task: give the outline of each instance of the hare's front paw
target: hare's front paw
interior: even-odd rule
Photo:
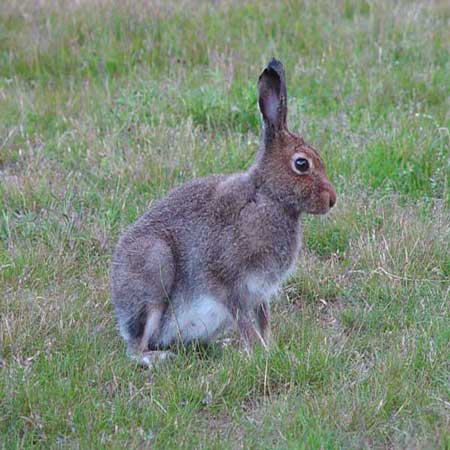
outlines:
[[[245,351],[248,356],[252,355],[254,347],[258,344],[262,345],[265,351],[269,350],[268,335],[268,329],[264,328],[264,330],[261,329],[259,323],[257,327],[250,318],[244,315],[243,315],[238,318],[237,322],[237,326]]]

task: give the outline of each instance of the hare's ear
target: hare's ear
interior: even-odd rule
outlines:
[[[266,132],[276,132],[286,128],[287,106],[287,93],[284,68],[281,62],[273,58],[260,76],[258,82],[259,106],[264,122]]]

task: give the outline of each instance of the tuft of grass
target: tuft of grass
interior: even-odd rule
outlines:
[[[319,449],[402,448],[448,449],[450,445],[450,298],[450,133],[450,61],[448,49],[450,9],[445,1],[291,1],[149,2],[4,0],[0,10],[0,448],[290,448]],[[251,359],[243,355],[235,338],[225,348],[179,349],[175,362],[145,372],[126,359],[109,298],[109,261],[120,232],[170,189],[194,177],[245,170],[251,164],[259,144],[260,122],[256,102],[256,77],[272,55],[284,61],[288,80],[290,126],[320,151],[338,195],[338,203],[328,218],[304,217],[303,226],[304,247],[295,272],[273,306],[273,347],[268,354],[259,349]]]

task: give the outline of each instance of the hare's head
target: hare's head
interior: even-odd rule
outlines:
[[[334,205],[336,201],[336,192],[327,177],[323,163],[318,153],[300,137],[290,132],[287,128],[287,94],[284,70],[282,64],[273,58],[259,78],[258,84],[259,98],[259,106],[263,120],[263,140],[256,165],[262,184],[282,203],[296,211],[317,214],[327,213]]]

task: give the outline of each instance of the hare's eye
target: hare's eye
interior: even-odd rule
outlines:
[[[297,158],[294,163],[295,165],[296,170],[297,170],[302,173],[304,173],[308,171],[309,167],[309,163],[307,159],[303,158],[299,157],[301,158]]]

